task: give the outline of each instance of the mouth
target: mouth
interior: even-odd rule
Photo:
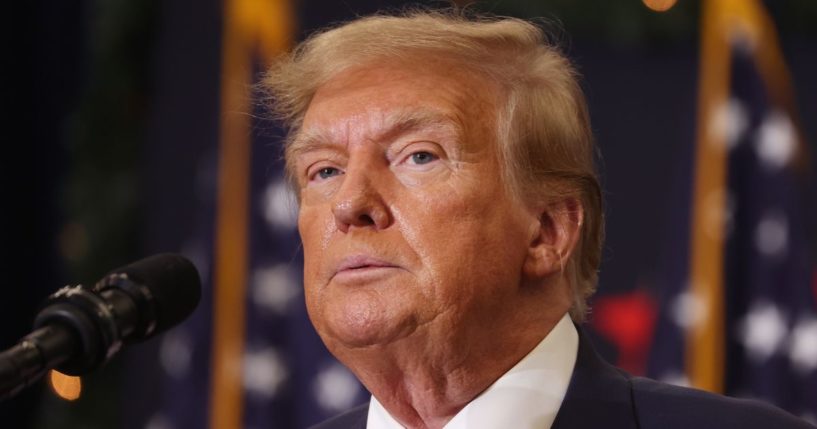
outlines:
[[[333,276],[335,280],[355,281],[353,280],[361,281],[373,275],[384,273],[391,269],[400,268],[392,263],[366,255],[354,255],[342,259],[338,265]]]
[[[391,263],[375,258],[364,255],[356,255],[344,258],[338,266],[336,272],[360,270],[370,268],[386,268],[395,267],[395,265]]]

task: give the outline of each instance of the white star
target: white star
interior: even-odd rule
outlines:
[[[801,318],[794,328],[791,334],[789,349],[791,362],[795,370],[802,374],[809,373],[817,369],[817,318]]]
[[[313,390],[318,403],[323,408],[330,411],[339,411],[347,409],[353,405],[360,390],[360,385],[356,378],[344,367],[337,363],[335,363],[319,373],[316,378],[313,384]]]
[[[729,149],[734,148],[739,142],[741,137],[748,127],[749,123],[747,109],[741,101],[735,98],[731,98],[718,107],[710,123],[710,131],[716,139],[715,141],[723,141]]]
[[[159,351],[159,359],[162,367],[169,376],[176,378],[181,378],[188,374],[193,352],[193,343],[187,331],[183,329],[175,329],[168,332],[163,336]]]
[[[287,264],[280,264],[272,267],[260,268],[253,273],[252,280],[252,296],[253,300],[256,304],[264,307],[278,314],[284,313],[288,308],[293,299],[300,295],[301,289],[297,284],[296,278]]]
[[[749,357],[757,363],[762,363],[779,351],[787,335],[787,330],[785,316],[776,306],[770,303],[761,301],[754,304],[743,319],[738,330]]]
[[[276,350],[271,347],[260,350],[246,353],[243,362],[243,381],[244,387],[248,392],[269,398],[274,396],[282,384],[288,377],[288,371],[283,361]]]
[[[789,231],[787,218],[784,213],[778,210],[770,210],[765,213],[757,225],[754,236],[756,249],[763,255],[768,256],[784,256],[787,252]]]
[[[297,216],[298,214],[297,201],[289,185],[283,180],[278,180],[268,185],[262,196],[262,206],[263,214],[269,225],[276,229],[294,229],[297,225]]]
[[[675,297],[670,305],[670,314],[673,321],[680,327],[684,329],[688,329],[704,320],[706,313],[706,308],[702,299],[688,290],[679,294]]]
[[[796,135],[794,126],[786,114],[778,110],[773,110],[764,118],[763,122],[757,131],[755,143],[755,148],[759,157],[766,165],[775,169],[781,168],[788,163],[795,151],[796,145]]]

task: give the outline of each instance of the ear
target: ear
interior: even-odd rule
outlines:
[[[553,200],[537,211],[538,223],[532,224],[528,248],[528,253],[523,268],[524,274],[531,278],[543,278],[557,272],[563,272],[566,264],[570,257],[579,239],[584,218],[584,211],[581,202],[576,198],[559,198]]]

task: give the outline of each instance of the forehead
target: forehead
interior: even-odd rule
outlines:
[[[305,114],[301,129],[292,141],[295,145],[317,139],[372,139],[375,135],[396,131],[403,131],[421,127],[453,127],[463,134],[469,134],[487,123],[492,124],[496,109],[494,85],[473,73],[437,62],[429,61],[410,65],[378,64],[355,68],[342,72],[318,88]]]
[[[347,141],[358,136],[370,141],[385,142],[403,135],[421,131],[430,131],[438,135],[461,136],[465,133],[458,117],[447,112],[425,107],[413,108],[407,107],[402,109],[373,111],[368,115],[364,115],[344,121],[340,120],[323,124],[310,124],[299,132],[296,138],[292,141],[289,150],[292,156],[296,156],[302,152],[331,143],[339,139]]]

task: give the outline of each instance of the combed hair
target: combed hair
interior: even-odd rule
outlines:
[[[498,85],[505,101],[497,110],[497,138],[504,178],[509,190],[520,199],[529,203],[567,197],[579,200],[585,213],[579,242],[564,270],[572,285],[574,298],[570,313],[574,321],[583,322],[587,311],[586,300],[595,292],[604,236],[602,198],[594,162],[595,149],[585,100],[572,64],[548,40],[542,29],[524,20],[498,17],[469,17],[454,11],[415,11],[391,15],[377,15],[360,18],[340,26],[315,33],[271,66],[261,82],[271,113],[289,128],[289,142],[297,136],[307,109],[318,88],[345,70],[385,61],[403,63],[419,58],[436,58],[479,74]],[[292,174],[292,158],[286,150],[287,173]]]

